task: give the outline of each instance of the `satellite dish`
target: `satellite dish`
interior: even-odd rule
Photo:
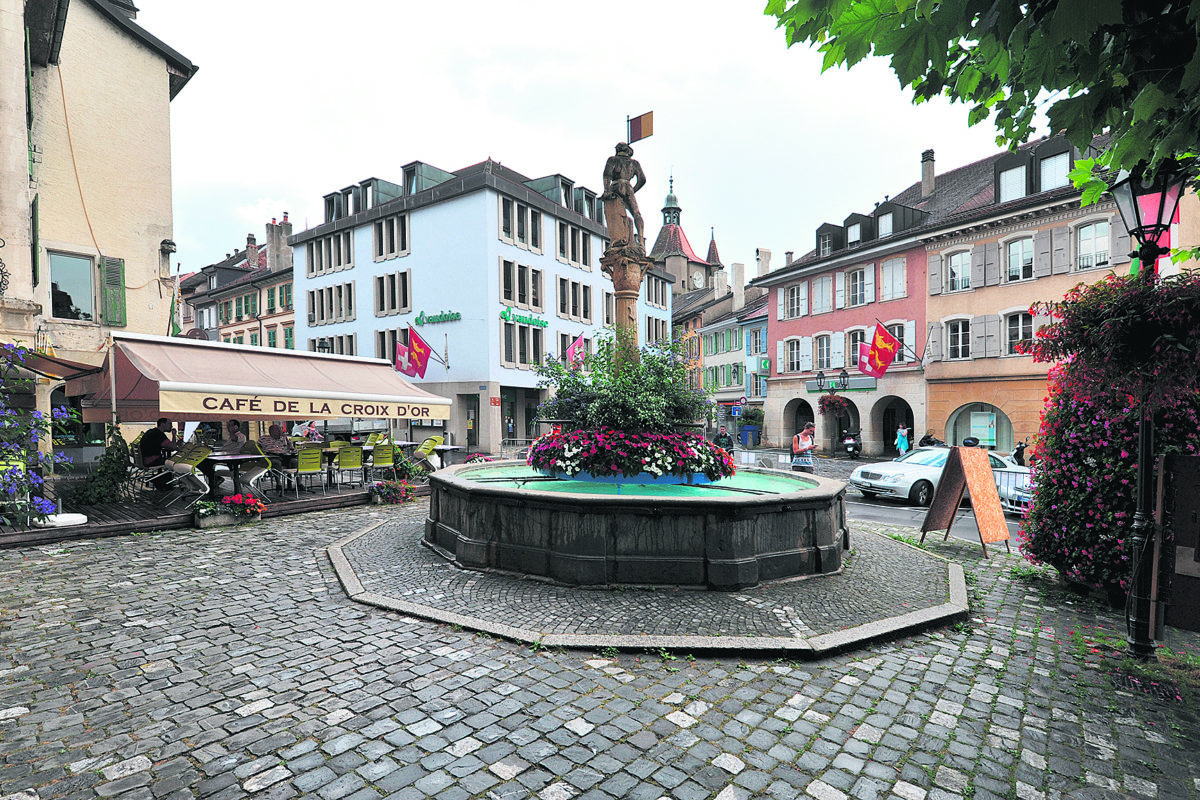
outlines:
[[[205,331],[199,328],[193,328],[184,333],[184,338],[194,339],[198,340],[207,341],[208,337]]]

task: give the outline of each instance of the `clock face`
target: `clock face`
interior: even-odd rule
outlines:
[[[692,284],[693,288],[699,288],[703,285],[704,277],[703,272],[697,269],[692,275]]]

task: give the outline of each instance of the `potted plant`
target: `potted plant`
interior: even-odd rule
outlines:
[[[369,496],[371,504],[400,504],[415,501],[412,486],[406,481],[377,481],[369,486]]]
[[[749,406],[744,409],[740,419],[740,439],[743,447],[752,447],[760,443],[762,426],[765,418],[765,412],[761,406]]]
[[[195,506],[195,523],[197,528],[204,529],[242,524],[260,520],[262,512],[267,509],[267,505],[248,493],[222,497],[220,501],[204,500],[197,502]]]
[[[638,351],[628,331],[618,330],[615,335],[599,340],[596,353],[586,359],[581,368],[552,359],[539,368],[543,384],[556,387],[554,396],[539,407],[539,418],[560,421],[553,430],[532,442],[527,463],[547,474],[607,482],[654,483],[703,483],[735,474],[730,455],[695,432],[681,430],[704,418],[712,405],[705,392],[692,386],[685,341],[659,342]]]

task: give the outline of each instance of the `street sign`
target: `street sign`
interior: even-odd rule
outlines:
[[[747,402],[747,396],[743,396],[739,399],[738,404],[741,405],[745,405]]]
[[[742,413],[742,406],[738,405],[731,406],[731,416],[736,418],[741,417]]]

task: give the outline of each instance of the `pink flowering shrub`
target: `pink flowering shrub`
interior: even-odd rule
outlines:
[[[528,464],[539,469],[562,471],[572,476],[582,471],[598,476],[620,476],[631,477],[645,472],[655,476],[702,473],[711,480],[734,475],[735,468],[730,453],[694,433],[627,433],[607,428],[595,430],[554,431],[535,440],[529,451]]]
[[[1031,452],[1035,490],[1033,504],[1022,526],[1020,550],[1030,561],[1051,565],[1070,579],[1101,588],[1127,587],[1130,577],[1129,537],[1136,508],[1137,429],[1143,393],[1155,417],[1155,453],[1200,454],[1200,377],[1196,361],[1200,338],[1200,275],[1189,275],[1151,284],[1139,278],[1111,277],[1094,285],[1073,289],[1063,301],[1039,306],[1056,320],[1038,331],[1031,349],[1038,361],[1062,360],[1050,372],[1050,388],[1038,438]]]

